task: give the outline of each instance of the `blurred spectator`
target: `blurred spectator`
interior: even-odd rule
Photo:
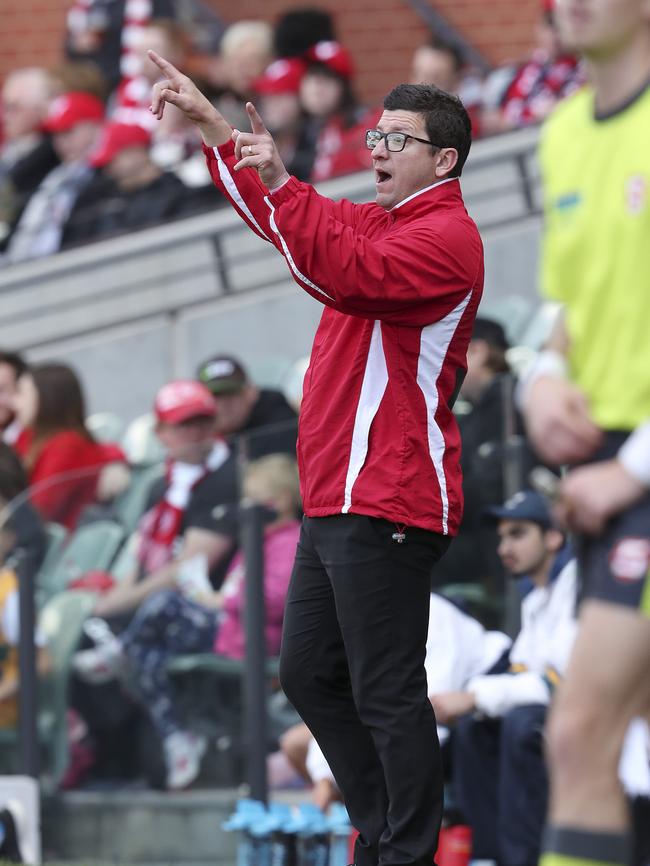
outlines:
[[[416,84],[420,83],[431,84],[445,91],[462,97],[472,124],[472,132],[474,139],[481,134],[480,121],[480,105],[469,101],[462,95],[465,64],[463,53],[460,47],[454,43],[446,41],[434,35],[429,41],[417,48],[413,55],[410,76],[410,82]]]
[[[427,676],[427,689],[433,704],[437,695],[464,688],[471,677],[488,672],[501,671],[511,643],[509,638],[501,632],[486,631],[476,620],[462,612],[453,603],[433,593],[430,598],[429,622],[425,664]],[[281,740],[281,750],[299,775],[314,785],[312,799],[322,809],[327,809],[332,802],[340,798],[332,773],[318,745],[305,725],[300,724],[286,732]],[[438,727],[441,744],[446,744],[449,733],[445,727]],[[443,749],[443,759],[447,766],[445,772],[449,776],[449,757]]]
[[[543,0],[536,31],[536,46],[529,60],[517,66],[499,68],[489,76],[485,84],[483,96],[484,109],[481,124],[484,134],[497,133],[541,122],[559,101],[573,92],[584,84],[584,75],[578,59],[561,44],[554,17],[554,0]]]
[[[262,75],[272,59],[272,29],[266,22],[253,20],[243,20],[230,25],[225,32],[220,45],[221,79],[222,93],[216,101],[217,108],[233,128],[248,129],[250,125],[244,106],[246,102],[254,97],[253,84]]]
[[[152,21],[138,29],[133,38],[130,74],[123,77],[115,93],[115,100],[110,112],[112,120],[123,124],[139,126],[153,132],[160,125],[149,109],[153,84],[160,79],[160,71],[149,59],[146,53],[149,48],[167,58],[176,66],[182,68],[185,51],[184,31],[173,19],[159,19]],[[172,110],[164,116],[161,122],[166,129],[181,121],[181,113],[173,106],[169,106]]]
[[[417,48],[413,54],[410,78],[410,83],[417,84],[432,84],[448,93],[457,94],[459,90],[464,62],[462,52],[457,46],[433,36],[430,41]]]
[[[299,96],[301,81],[306,68],[306,62],[299,58],[283,58],[275,61],[269,65],[262,76],[254,82],[253,86],[257,95],[256,106],[273,137],[282,159],[290,174],[301,180],[308,180],[313,154],[309,148],[304,146],[302,134],[304,119]]]
[[[17,352],[0,351],[0,440],[12,446],[16,444],[21,434],[22,429],[15,412],[15,402],[18,380],[27,370],[27,364]]]
[[[81,649],[101,645],[125,629],[144,600],[161,591],[177,588],[183,575],[197,574],[216,590],[220,588],[235,549],[237,524],[232,505],[238,502],[237,468],[224,443],[215,438],[216,403],[205,387],[196,382],[180,380],[171,382],[161,388],[155,398],[156,433],[167,453],[165,476],[152,484],[146,509],[138,524],[138,542],[135,567],[113,589],[97,600],[93,617],[87,621]],[[146,747],[152,738],[148,718],[115,681],[93,686],[74,676],[71,691],[71,704],[87,724],[93,759],[92,773],[98,778],[134,778],[143,770],[153,784],[160,784],[160,750]]]
[[[174,587],[180,561],[198,556],[206,558],[210,580],[216,590],[220,587],[235,544],[236,520],[218,521],[214,511],[238,501],[236,468],[227,446],[217,438],[217,404],[208,390],[197,382],[180,380],[166,384],[157,394],[154,407],[157,421],[156,432],[167,453],[167,470],[164,477],[152,487],[148,508],[137,526],[140,539],[136,569],[113,590],[97,602],[95,612],[100,616],[132,613],[147,596],[158,590]]]
[[[0,729],[16,727],[18,719],[18,704],[19,678],[18,647],[20,636],[19,590],[19,575],[24,574],[27,567],[34,575],[43,559],[46,538],[43,526],[29,503],[24,503],[8,514],[5,506],[26,490],[27,481],[19,461],[13,451],[5,443],[0,443]],[[35,640],[37,651],[37,673],[42,676],[49,672],[50,662],[43,637],[37,629]]]
[[[238,447],[240,437],[246,436],[245,454],[248,459],[254,459],[273,453],[286,453],[296,457],[297,416],[281,392],[270,389],[261,389],[251,382],[240,362],[231,356],[219,355],[202,363],[198,368],[197,377],[215,396],[217,407],[217,432],[228,438],[234,447]]]
[[[471,410],[457,418],[461,435],[464,509],[460,530],[443,559],[436,567],[436,579],[440,584],[473,581],[484,583],[499,597],[503,589],[504,571],[497,553],[495,533],[483,522],[483,511],[485,507],[502,503],[506,495],[504,480],[507,460],[516,460],[520,484],[526,479],[534,459],[523,438],[523,425],[512,400],[513,380],[506,357],[509,346],[503,327],[495,321],[481,317],[476,317],[467,355],[467,372],[459,393],[470,404]]]
[[[2,532],[2,552],[0,556],[0,563],[20,563],[34,574],[38,571],[46,553],[47,538],[43,522],[25,494],[28,484],[27,475],[16,453],[5,443],[0,442],[0,532]]]
[[[150,151],[151,135],[141,127],[112,122],[104,126],[96,148],[89,156],[89,163],[101,171],[79,196],[64,227],[62,243],[63,248],[135,231],[197,212],[203,206],[174,173],[162,171],[151,159]]]
[[[51,134],[54,148],[62,164],[48,173],[31,197],[23,212],[7,247],[6,258],[11,263],[49,255],[60,249],[63,227],[78,196],[92,178],[92,170],[88,162],[88,156],[95,144],[104,117],[104,107],[101,101],[89,94],[81,92],[70,92],[57,98],[51,103],[44,125],[45,129]]]
[[[491,520],[497,522],[499,553],[507,570],[516,578],[529,577],[535,585],[522,602],[522,628],[510,652],[509,672],[471,677],[464,690],[437,695],[433,703],[438,722],[452,726],[454,792],[458,806],[473,830],[473,859],[493,859],[506,866],[537,863],[547,806],[548,780],[543,748],[543,726],[548,706],[565,670],[574,638],[577,579],[575,560],[570,558],[563,533],[553,526],[548,503],[538,494],[528,490],[515,494],[502,506],[487,510]]]
[[[42,127],[54,89],[52,80],[45,69],[34,67],[16,70],[8,75],[2,88],[0,107],[0,127],[2,131],[2,143],[0,147],[0,250],[4,248],[11,232],[15,226],[28,199],[48,173],[57,166],[59,159],[53,148],[49,137],[43,133]]]
[[[277,57],[283,58],[304,56],[308,49],[319,42],[337,40],[333,18],[330,12],[322,8],[316,7],[291,9],[279,17],[275,25],[274,32],[274,52]]]
[[[306,52],[308,67],[301,81],[300,94],[302,107],[307,116],[305,127],[305,142],[302,146],[313,150],[313,164],[311,170],[311,181],[321,181],[334,175],[333,161],[340,154],[345,133],[357,127],[365,112],[356,99],[352,83],[354,72],[352,59],[348,51],[338,42],[328,41],[317,43]],[[344,173],[350,170],[347,166],[339,166],[336,173]],[[359,145],[355,136],[354,158],[356,159]]]
[[[125,457],[117,446],[95,441],[85,426],[85,403],[79,379],[70,368],[61,364],[40,364],[31,368],[20,377],[15,401],[15,410],[18,421],[26,430],[26,436],[21,438],[21,454],[28,472],[29,482],[32,487],[31,501],[45,520],[59,522],[71,530],[76,525],[85,507],[95,502],[101,475],[114,463],[125,463]]]
[[[167,769],[167,788],[172,789],[185,788],[198,774],[206,740],[183,729],[178,717],[172,680],[167,671],[168,661],[176,655],[212,651],[229,658],[242,658],[245,650],[245,635],[243,619],[245,600],[245,573],[243,555],[239,552],[233,560],[221,592],[197,589],[168,590],[151,596],[142,604],[125,632],[97,648],[78,653],[74,661],[77,672],[89,681],[100,682],[118,674],[125,674],[149,712],[163,743]],[[296,462],[285,455],[273,455],[248,465],[244,482],[244,494],[250,499],[272,509],[273,515],[265,530],[264,565],[267,652],[272,656],[279,653],[284,604],[293,564],[300,526],[297,516],[300,509],[299,481]]]
[[[74,0],[68,13],[66,47],[68,57],[72,60],[93,62],[101,71],[113,91],[123,76],[134,74],[130,68],[132,39],[140,27],[144,26],[154,17],[175,17],[175,5],[173,0]]]

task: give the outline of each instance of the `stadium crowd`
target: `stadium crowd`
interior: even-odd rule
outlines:
[[[208,174],[195,131],[173,105],[159,124],[149,110],[152,86],[160,72],[144,53],[151,48],[194,78],[234,128],[246,127],[245,101],[255,100],[290,172],[301,180],[321,181],[370,167],[370,155],[365,145],[365,129],[374,127],[381,108],[361,104],[355,92],[355,64],[351,51],[339,41],[332,15],[321,9],[293,10],[280,17],[274,26],[261,20],[240,21],[224,28],[216,18],[199,22],[187,21],[171,0],[122,0],[108,4],[77,0],[70,10],[61,63],[54,69],[35,67],[16,69],[3,81],[0,114],[0,262],[5,265],[37,258],[79,245],[214,209],[223,203]],[[581,65],[561,48],[553,19],[552,2],[544,0],[536,35],[536,47],[530,57],[481,77],[466,61],[462,45],[435,36],[414,51],[411,68],[403,70],[403,80],[433,84],[464,99],[472,120],[474,136],[488,135],[542,121],[556,102],[582,84]]]

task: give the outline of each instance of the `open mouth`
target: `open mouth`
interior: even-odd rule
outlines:
[[[384,183],[391,178],[391,175],[387,172],[380,169],[376,169],[375,172],[377,185]]]

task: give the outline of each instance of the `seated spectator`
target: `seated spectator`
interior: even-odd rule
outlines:
[[[497,550],[495,533],[484,523],[483,512],[485,507],[502,503],[506,495],[504,481],[508,460],[517,462],[518,479],[523,483],[535,461],[524,439],[523,424],[513,404],[512,395],[513,382],[506,356],[509,345],[502,325],[492,320],[477,316],[467,354],[467,372],[459,393],[471,407],[471,411],[458,417],[462,446],[463,491],[465,506],[459,534],[436,569],[436,579],[439,584],[472,581],[483,583],[495,597],[500,597],[504,587],[505,574]]]
[[[342,161],[340,154],[345,134],[357,127],[366,112],[358,103],[352,84],[354,69],[351,55],[339,42],[325,41],[313,45],[305,54],[308,65],[301,82],[300,97],[303,110],[307,116],[301,147],[314,152],[310,178],[314,183],[334,176],[333,162],[336,157]],[[357,169],[357,165],[338,164],[337,173],[344,173]],[[355,136],[352,162],[358,158],[359,142]]]
[[[17,457],[5,443],[0,444],[0,729],[16,727],[18,719],[18,704],[19,680],[18,647],[20,638],[19,577],[28,568],[33,575],[38,570],[45,551],[45,535],[42,524],[28,502],[12,509],[10,504],[25,491],[27,483],[24,472]],[[42,676],[50,670],[50,661],[43,636],[37,631],[35,638],[37,649],[37,673]]]
[[[215,652],[227,658],[241,659],[245,652],[244,608],[245,604],[245,567],[242,554],[238,553],[233,560],[220,593],[186,585],[181,591],[169,589],[151,596],[141,605],[125,632],[97,648],[78,653],[74,661],[77,673],[90,681],[100,682],[119,674],[127,676],[136,693],[146,707],[163,742],[167,768],[167,789],[186,788],[198,775],[207,740],[183,729],[176,709],[173,683],[166,669],[171,658],[180,654]],[[296,462],[286,455],[272,455],[250,464],[247,469],[244,482],[245,497],[271,508],[273,515],[265,530],[264,551],[264,590],[266,606],[266,644],[269,655],[279,655],[284,605],[301,525],[296,517],[300,509],[299,481]]]
[[[5,256],[6,261],[12,263],[49,255],[60,250],[63,227],[80,193],[91,180],[93,174],[87,158],[95,145],[103,119],[104,109],[102,102],[88,93],[72,92],[60,96],[51,103],[43,128],[52,135],[53,146],[62,164],[49,172],[32,195],[23,211],[9,242]]]
[[[417,84],[421,83],[434,85],[440,89],[455,95],[460,95],[463,88],[463,75],[465,64],[463,53],[458,45],[435,36],[433,36],[428,42],[418,47],[413,54],[410,76],[410,83]],[[463,93],[462,98],[471,120],[473,138],[477,138],[481,134],[480,123],[480,105],[468,102]]]
[[[436,695],[463,688],[471,677],[490,671],[501,670],[510,646],[510,639],[500,632],[486,631],[477,621],[463,613],[454,604],[433,593],[430,600],[429,627],[425,663],[429,698],[435,705]],[[285,733],[281,740],[281,750],[299,775],[314,785],[312,799],[323,810],[340,797],[332,774],[320,749],[305,725],[299,724]],[[448,730],[440,725],[438,731],[441,744],[445,744],[448,738]],[[443,750],[443,760],[448,764],[448,757]]]
[[[481,123],[483,134],[494,134],[539,123],[546,118],[557,103],[583,85],[585,80],[582,68],[576,56],[572,54],[562,45],[555,21],[554,0],[542,0],[541,8],[535,35],[536,47],[528,60],[518,65],[496,69],[485,82],[483,97],[483,111]]]
[[[282,393],[271,389],[260,389],[250,381],[242,365],[236,359],[229,356],[219,355],[202,363],[198,368],[197,377],[211,392],[216,400],[218,412],[217,419],[217,432],[226,437],[236,449],[241,438],[245,437],[245,454],[248,459],[256,459],[264,455],[281,452],[296,456],[297,416]]]
[[[258,20],[241,20],[232,24],[226,29],[220,44],[220,66],[221,92],[215,102],[219,111],[234,128],[249,129],[249,120],[244,107],[246,102],[254,97],[253,84],[262,74],[272,60],[272,29],[266,22]]]
[[[109,118],[116,123],[141,127],[152,133],[157,132],[159,124],[149,110],[152,86],[160,79],[160,71],[148,58],[146,51],[152,49],[157,52],[168,52],[172,63],[182,69],[185,50],[185,42],[183,28],[171,18],[152,20],[139,27],[133,36],[130,57],[132,67],[123,77],[116,91]],[[171,110],[162,121],[163,127],[173,126],[175,120],[179,120],[181,113],[172,105]]]
[[[548,505],[538,493],[523,490],[501,506],[487,510],[491,520],[498,522],[499,552],[504,565],[515,578],[529,577],[535,585],[522,602],[522,626],[510,652],[510,670],[497,675],[472,677],[463,690],[437,695],[433,703],[438,722],[452,726],[454,794],[458,805],[473,833],[473,859],[493,859],[506,866],[537,863],[547,805],[548,779],[543,750],[543,726],[554,688],[564,673],[574,637],[577,582],[575,559],[569,561],[563,533],[553,526]]]
[[[58,364],[40,364],[21,375],[15,400],[15,410],[18,421],[27,430],[19,443],[19,449],[28,472],[29,483],[32,488],[31,501],[45,520],[61,523],[69,529],[75,527],[84,509],[95,501],[101,475],[114,463],[125,464],[125,457],[117,446],[95,441],[85,426],[85,402],[80,382],[75,373],[67,366]]]
[[[96,602],[95,613],[102,617],[133,613],[145,598],[157,591],[175,587],[178,569],[184,560],[200,557],[207,558],[210,581],[216,590],[221,585],[236,542],[236,520],[220,521],[215,518],[215,509],[230,507],[238,501],[236,466],[227,446],[217,437],[217,405],[209,391],[197,382],[178,380],[163,386],[155,398],[156,433],[167,453],[167,469],[164,477],[153,485],[147,510],[138,524],[139,543],[136,569],[111,591]]]
[[[175,174],[161,170],[153,161],[150,154],[151,135],[140,127],[111,122],[103,128],[96,148],[89,156],[89,163],[100,172],[79,196],[64,227],[62,243],[63,248],[128,233],[170,221],[196,212],[198,208],[192,191],[188,190]]]
[[[0,441],[0,530],[3,534],[3,556],[0,556],[0,562],[20,563],[34,574],[38,571],[44,559],[47,547],[47,537],[42,519],[26,495],[28,484],[27,476],[19,458],[10,446]]]
[[[307,64],[300,58],[285,58],[276,60],[267,68],[262,76],[254,82],[253,87],[257,96],[255,104],[262,117],[267,128],[272,134],[279,152],[289,173],[301,180],[308,180],[313,156],[309,148],[300,148],[304,141],[302,134],[304,119],[299,96],[301,81]]]
[[[18,353],[4,351],[0,351],[0,439],[11,446],[15,446],[21,435],[22,429],[15,412],[15,401],[17,390],[18,380],[27,370],[27,364]]]
[[[29,198],[50,171],[58,165],[59,159],[53,148],[49,136],[44,134],[42,127],[54,89],[51,78],[45,69],[34,67],[16,70],[8,75],[2,87],[0,99],[0,126],[3,138],[0,147],[0,250],[4,249],[13,230]]]
[[[99,646],[126,628],[143,601],[161,591],[176,589],[186,563],[207,564],[208,578],[214,591],[220,588],[236,545],[237,522],[231,508],[239,499],[236,464],[224,443],[216,438],[216,404],[209,392],[199,382],[172,381],[161,388],[155,398],[156,433],[167,454],[165,475],[152,485],[146,509],[138,524],[138,537],[135,567],[110,591],[97,599],[93,616],[86,623],[80,649]],[[134,779],[144,772],[152,785],[162,784],[159,749],[142,747],[151,740],[150,721],[140,706],[128,697],[119,683],[89,684],[74,675],[71,685],[71,704],[88,729],[87,742],[92,758],[92,766],[75,767],[71,779],[91,773],[97,779]]]
[[[123,75],[133,74],[131,67],[132,36],[152,18],[174,17],[175,0],[97,0],[75,0],[70,5],[67,20],[65,49],[67,57],[72,61],[91,62],[98,67],[112,90],[116,87]]]

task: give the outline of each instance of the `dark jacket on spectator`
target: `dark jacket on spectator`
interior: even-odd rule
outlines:
[[[202,208],[193,194],[176,175],[165,171],[153,182],[136,190],[124,191],[107,178],[99,175],[78,199],[65,226],[62,244],[65,248],[114,236],[157,225],[198,211]]]

